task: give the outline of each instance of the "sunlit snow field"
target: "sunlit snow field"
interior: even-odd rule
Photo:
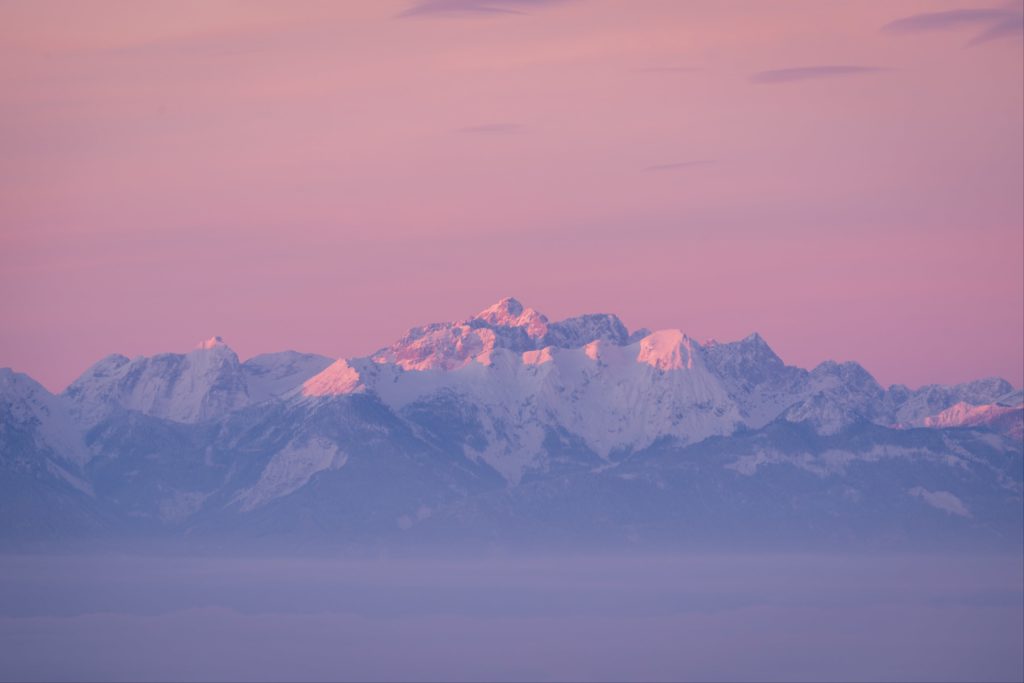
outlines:
[[[1020,556],[754,556],[432,559],[384,558],[371,560],[232,558],[7,556],[0,558],[0,678],[7,680],[554,680],[1020,680],[1024,675],[1024,565]]]

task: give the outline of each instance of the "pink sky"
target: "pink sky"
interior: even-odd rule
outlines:
[[[367,355],[415,324],[462,318],[509,294],[555,318],[587,312],[616,312],[631,327],[677,327],[697,338],[735,339],[758,330],[787,362],[810,367],[826,358],[861,361],[883,384],[950,382],[997,374],[1020,386],[1024,377],[1024,77],[1019,3],[889,2],[885,3],[470,0],[257,3],[259,2],[4,2],[0,12],[0,364],[28,373],[56,391],[103,355],[184,351],[219,333],[242,357],[288,348],[337,356]]]

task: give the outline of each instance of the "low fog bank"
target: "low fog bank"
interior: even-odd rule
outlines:
[[[103,679],[124,680],[738,680],[1020,680],[1024,675],[1024,562],[1020,555],[987,556],[766,554],[760,555],[517,557],[353,560],[284,558],[0,555],[0,678],[7,680]]]

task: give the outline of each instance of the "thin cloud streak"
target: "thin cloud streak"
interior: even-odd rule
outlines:
[[[527,14],[527,10],[534,9],[540,9],[551,5],[560,4],[567,0],[421,0],[411,7],[398,14],[398,18],[433,17],[439,17],[467,15],[520,15]]]
[[[970,41],[967,45],[969,47],[978,45],[1004,38],[1019,38],[1024,37],[1024,14],[1019,14],[997,23],[987,29]]]
[[[883,26],[882,31],[899,32],[910,32],[953,29],[966,25],[974,25],[1000,22],[1019,14],[1009,10],[990,8],[985,9],[963,9],[917,14],[895,20]]]
[[[882,27],[882,31],[894,33],[911,33],[952,30],[964,27],[984,27],[984,30],[967,43],[968,47],[974,46],[1000,39],[1024,36],[1024,11],[993,8],[963,9],[918,14],[893,21]]]
[[[656,66],[652,67],[643,67],[634,69],[633,71],[639,73],[691,73],[700,71],[700,69],[689,67],[665,66]]]
[[[691,160],[686,161],[662,164],[658,164],[646,167],[641,170],[644,172],[662,172],[709,165],[716,163],[716,160]]]
[[[749,81],[759,84],[774,84],[816,79],[821,79],[877,73],[888,70],[881,67],[850,65],[823,65],[819,66],[800,67],[762,71],[751,75]]]

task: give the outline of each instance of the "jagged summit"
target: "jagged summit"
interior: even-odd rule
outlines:
[[[520,301],[512,297],[506,297],[476,314],[473,318],[483,320],[491,324],[510,326],[517,326],[518,318],[524,314],[525,308]]]
[[[522,329],[532,341],[527,350],[538,350],[548,346],[563,348],[579,348],[599,339],[621,345],[636,341],[651,333],[644,328],[631,336],[628,330],[618,317],[612,314],[599,313],[585,314],[553,322],[545,315],[532,308],[526,307],[518,300],[507,296],[464,322],[471,327]]]
[[[548,318],[534,309],[525,307],[515,298],[507,297],[482,311],[472,318],[471,321],[481,321],[490,326],[516,328],[524,328],[527,335],[533,338],[541,338],[548,330]]]
[[[706,339],[702,342],[702,346],[708,349],[722,347],[737,350],[742,350],[748,353],[754,352],[755,353],[768,351],[774,354],[767,342],[759,332],[752,332],[741,339],[729,342],[722,342],[715,338],[710,338]]]
[[[214,336],[199,343],[195,348],[198,350],[210,350],[218,348],[228,348],[226,344],[221,336]]]
[[[515,298],[507,297],[473,316],[458,322],[440,322],[412,328],[403,338],[372,355],[374,362],[395,364],[406,370],[455,370],[476,359],[487,360],[496,349],[505,349],[520,354],[552,346],[558,348],[580,348],[596,340],[604,340],[620,346],[630,341],[628,331],[616,316],[604,314],[583,315],[553,323],[544,314],[525,306]]]

